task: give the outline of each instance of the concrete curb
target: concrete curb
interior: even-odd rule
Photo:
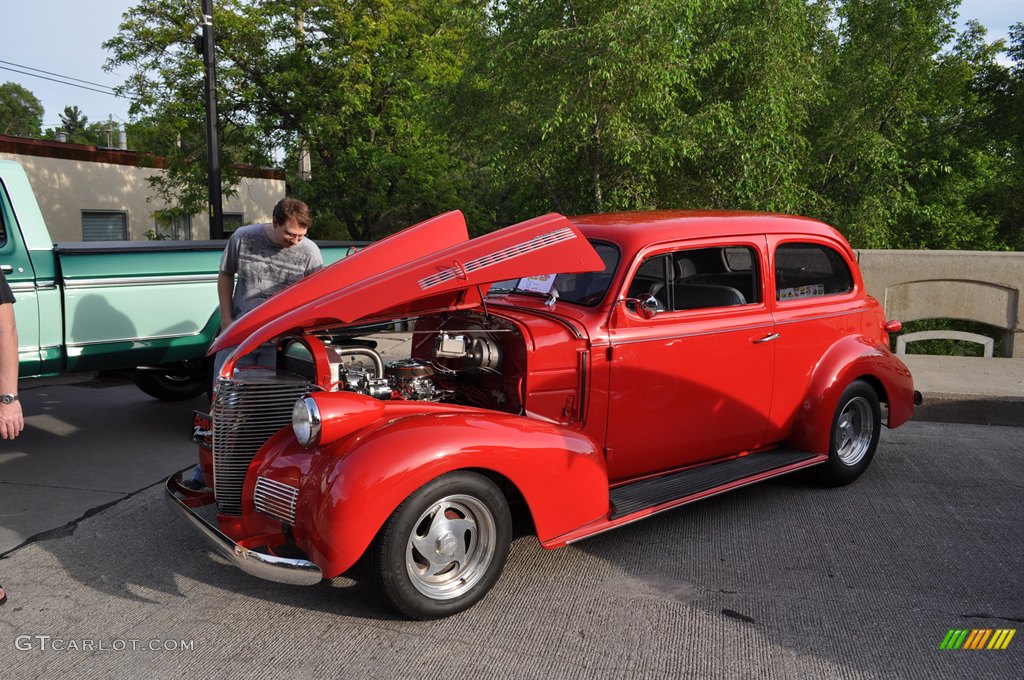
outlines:
[[[914,419],[926,421],[995,425],[1024,426],[1024,359],[983,358],[918,355],[906,355],[901,357],[913,374],[915,386],[924,396],[923,404],[915,409]]]
[[[924,403],[915,408],[913,420],[939,422],[1024,427],[1024,399],[1013,397],[998,397],[994,396],[932,393],[924,395]]]

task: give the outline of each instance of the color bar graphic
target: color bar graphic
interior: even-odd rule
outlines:
[[[1005,650],[1015,635],[1017,629],[950,629],[940,644],[940,650],[956,650],[960,649],[967,650]]]

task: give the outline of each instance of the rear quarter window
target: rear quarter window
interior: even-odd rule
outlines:
[[[780,301],[849,293],[853,288],[853,277],[843,257],[836,251],[828,246],[812,243],[786,243],[778,246],[775,256],[776,299]]]

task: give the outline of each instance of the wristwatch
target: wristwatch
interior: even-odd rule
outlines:
[[[0,403],[5,404],[10,404],[18,400],[19,398],[17,394],[0,394]]]

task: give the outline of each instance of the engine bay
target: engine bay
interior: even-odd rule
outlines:
[[[310,379],[327,391],[350,391],[383,400],[409,400],[460,404],[512,413],[522,412],[522,377],[524,373],[525,354],[521,335],[512,322],[490,316],[465,314],[430,316],[370,327],[347,329],[345,334],[311,335],[289,338],[282,342],[286,370]]]

